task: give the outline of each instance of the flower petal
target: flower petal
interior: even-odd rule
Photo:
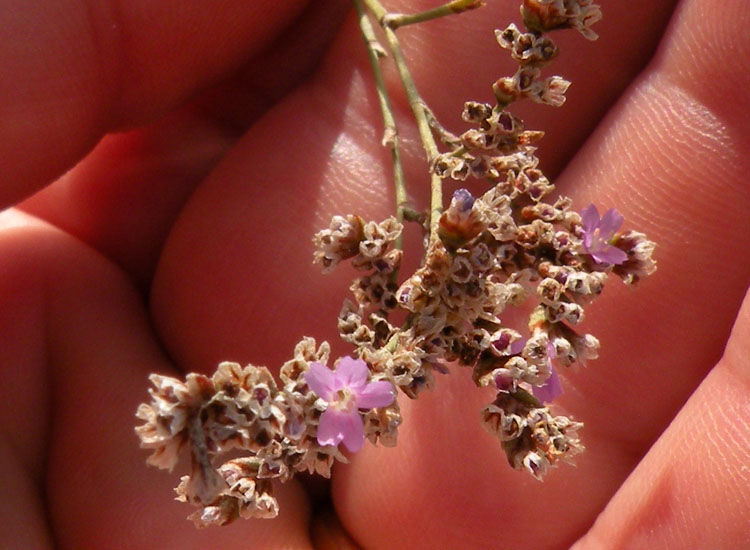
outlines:
[[[319,444],[323,446],[328,445],[338,445],[344,438],[344,432],[346,431],[347,419],[348,414],[329,407],[321,416],[317,431],[317,440]]]
[[[595,205],[592,203],[586,208],[581,212],[581,214],[584,232],[587,234],[591,234],[596,228],[599,224],[600,218],[598,211]]]
[[[551,402],[564,392],[563,391],[557,371],[552,366],[550,376],[544,384],[540,386],[535,386],[532,390],[535,397],[543,402],[547,403]]]
[[[351,413],[344,414],[343,427],[342,433],[343,437],[343,443],[350,452],[356,452],[361,449],[365,441],[363,421],[359,414],[355,410]]]
[[[604,264],[611,264],[618,265],[624,263],[628,258],[627,254],[623,251],[615,246],[608,245],[592,253],[592,257],[597,263]]]
[[[624,217],[615,209],[609,209],[604,215],[599,223],[600,237],[605,241],[609,241],[614,235],[616,231],[620,228],[624,221]]]
[[[519,354],[523,351],[527,339],[522,337],[512,342],[510,346],[510,354],[513,355]]]
[[[335,390],[335,376],[333,371],[321,363],[312,362],[308,371],[304,373],[304,377],[307,384],[314,393],[323,399],[330,402],[332,395]]]
[[[357,400],[357,407],[361,409],[367,409],[387,406],[394,402],[395,397],[395,393],[392,383],[385,381],[377,381],[367,384],[363,390],[356,394]]]
[[[336,390],[344,387],[351,389],[355,393],[363,389],[367,383],[369,372],[367,364],[365,361],[347,356],[341,358],[336,368],[335,375]]]

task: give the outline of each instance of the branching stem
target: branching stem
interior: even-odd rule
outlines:
[[[408,67],[398,39],[393,29],[383,23],[389,14],[378,0],[361,0],[365,5],[381,23],[398,72],[410,106],[415,118],[420,136],[428,161],[431,162],[439,153],[428,119],[424,102],[419,94]],[[430,229],[430,243],[434,242],[437,238],[437,229],[442,207],[442,179],[435,174],[431,174]]]
[[[386,55],[375,34],[374,30],[367,14],[362,0],[354,0],[354,5],[357,12],[360,27],[366,46],[372,70],[384,125],[383,144],[389,148],[392,156],[396,207],[396,218],[401,224],[404,220],[404,209],[407,204],[407,196],[399,146],[399,139],[396,125],[380,64],[380,58]],[[403,234],[394,244],[395,248],[402,249],[403,245]]]
[[[382,20],[383,25],[395,30],[400,27],[408,25],[422,22],[479,8],[485,5],[484,0],[452,0],[444,5],[414,14],[386,14]]]

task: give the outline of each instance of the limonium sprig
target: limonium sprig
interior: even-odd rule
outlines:
[[[225,525],[239,518],[271,518],[279,514],[273,487],[302,471],[330,477],[333,464],[360,450],[365,442],[395,446],[401,418],[397,393],[413,399],[436,385],[436,374],[446,374],[450,363],[469,368],[476,386],[493,388],[496,398],[481,410],[481,423],[500,443],[510,466],[541,480],[548,468],[584,450],[577,434],[583,423],[555,414],[548,408],[565,389],[560,372],[598,357],[597,337],[579,330],[586,305],[599,295],[612,272],[631,285],[655,271],[654,244],[636,230],[621,231],[625,218],[612,207],[601,216],[594,204],[577,211],[568,197],[549,199],[555,188],[539,167],[535,146],[544,132],[529,129],[508,107],[521,99],[561,107],[570,83],[559,76],[542,77],[542,70],[559,55],[549,31],[574,28],[590,41],[597,37],[591,26],[601,18],[601,9],[591,0],[522,0],[522,30],[515,23],[494,32],[498,44],[519,65],[515,74],[496,79],[491,87],[496,103],[465,102],[461,118],[473,127],[456,134],[445,128],[421,97],[402,51],[396,30],[482,7],[482,0],[455,0],[416,14],[391,13],[377,0],[353,0],[372,70],[383,123],[383,143],[391,152],[396,203],[393,216],[381,221],[367,220],[355,213],[337,215],[314,238],[314,262],[326,273],[347,261],[359,272],[335,322],[341,338],[352,347],[348,356],[331,359],[329,344],[304,337],[295,347],[292,358],[280,367],[278,379],[265,367],[223,362],[212,376],[191,373],[183,380],[152,374],[151,400],[138,408],[140,446],[152,450],[148,463],[171,471],[182,451],[190,454],[192,469],[177,485],[178,499],[198,507],[190,517],[198,526]],[[411,205],[404,173],[398,132],[381,66],[387,56],[395,65],[415,120],[427,162],[430,205]],[[422,264],[412,273],[402,273],[402,237],[409,223],[425,234]],[[526,326],[508,326],[500,319],[506,308],[523,305],[531,310]],[[485,181],[486,191],[476,197],[458,183],[447,202],[443,193],[446,182],[471,180]]]

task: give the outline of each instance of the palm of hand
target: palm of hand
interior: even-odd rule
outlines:
[[[148,25],[143,13],[119,14],[120,36],[129,36],[127,61],[101,73],[121,72],[116,95],[83,81],[74,102],[49,83],[50,109],[38,109],[35,133],[1,140],[10,181],[2,199],[9,205],[75,161],[108,128],[154,119],[193,95],[197,86],[234,74],[187,105],[142,128],[107,137],[71,172],[3,216],[0,330],[8,379],[0,405],[6,435],[0,454],[9,483],[3,522],[11,548],[92,548],[305,548],[313,514],[303,485],[289,483],[280,491],[281,517],[271,522],[252,521],[197,533],[184,519],[186,507],[168,502],[174,477],[146,468],[132,432],[134,407],[145,398],[147,372],[209,371],[220,359],[280,365],[302,334],[334,340],[334,320],[346,291],[348,273],[321,277],[311,264],[310,236],[335,213],[354,212],[378,220],[391,211],[387,152],[379,147],[380,122],[359,37],[351,19],[336,36],[314,77],[302,79],[332,35],[342,6],[312,6],[302,14],[302,2],[269,3],[262,20],[252,7],[210,8],[214,14],[157,12],[169,30],[198,24],[195,42],[184,45],[184,36]],[[587,423],[583,436],[588,449],[575,468],[560,466],[541,484],[508,469],[496,441],[480,430],[476,412],[487,399],[459,371],[439,380],[437,391],[405,404],[398,448],[365,448],[351,465],[335,472],[332,493],[340,518],[355,538],[366,548],[566,548],[585,532],[609,501],[609,505],[580,547],[637,548],[711,539],[714,549],[746,546],[748,429],[747,309],[741,312],[724,358],[717,366],[750,275],[742,256],[750,241],[748,219],[739,213],[750,197],[742,178],[747,171],[748,69],[746,62],[748,17],[740,1],[687,0],[680,4],[652,62],[644,70],[673,7],[643,1],[608,7],[595,45],[573,37],[561,37],[563,56],[554,69],[575,83],[563,110],[536,110],[526,123],[549,132],[540,155],[551,174],[565,167],[556,184],[582,207],[592,201],[617,208],[658,243],[659,272],[633,295],[614,282],[590,315],[592,329],[602,341],[603,356],[586,371],[569,374],[560,408]],[[456,122],[461,99],[486,97],[504,56],[492,47],[492,29],[515,16],[514,2],[403,31],[426,100],[446,123]],[[405,131],[408,181],[423,179],[423,163],[409,129]],[[12,114],[35,103],[16,92],[6,95]],[[711,523],[687,521],[707,507],[717,515]],[[82,67],[48,64],[45,70],[89,74]],[[12,74],[17,89],[28,87],[29,74]],[[428,6],[427,1],[402,6],[405,12]],[[109,116],[69,116],[75,109]],[[143,293],[150,294],[150,315],[143,310]],[[281,101],[262,118],[257,117],[275,99]],[[216,27],[226,39],[214,44]]]

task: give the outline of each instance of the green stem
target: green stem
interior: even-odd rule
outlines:
[[[397,37],[394,31],[383,23],[384,18],[389,14],[378,0],[361,0],[381,23],[398,72],[407,97],[408,102],[414,115],[421,140],[429,162],[439,154],[439,150],[432,134],[426,111],[425,103],[420,96],[410,72]],[[442,212],[442,183],[441,178],[431,173],[430,230],[430,242],[433,243],[437,238],[437,229],[440,216]]]
[[[374,30],[361,0],[354,0],[354,5],[357,11],[360,28],[366,45],[374,79],[384,125],[383,145],[390,149],[393,163],[396,210],[396,218],[401,224],[404,220],[404,209],[407,203],[407,196],[399,147],[398,132],[382,72],[379,59],[386,54],[376,37]],[[403,249],[403,235],[401,235],[394,244],[395,248]]]
[[[464,146],[460,146],[452,151],[450,155],[454,157],[460,157],[468,153],[468,149]]]
[[[388,14],[381,20],[383,25],[395,30],[396,29],[403,26],[422,22],[479,8],[485,5],[484,0],[453,0],[443,5],[438,7],[414,14]]]

